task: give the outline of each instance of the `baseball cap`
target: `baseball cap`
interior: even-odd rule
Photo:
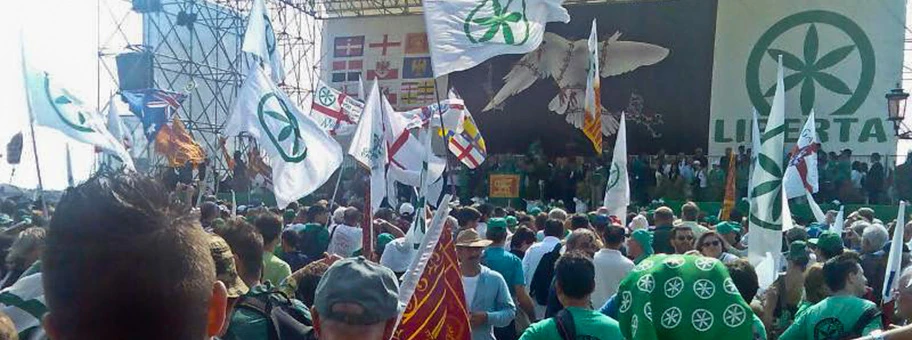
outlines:
[[[407,202],[400,205],[399,210],[399,214],[402,215],[412,215],[415,211],[415,210],[414,206],[410,203]]]
[[[487,230],[496,231],[505,231],[508,225],[506,219],[504,218],[490,218],[487,222]]]
[[[227,242],[221,237],[214,234],[210,234],[209,245],[210,252],[215,264],[216,272],[216,276],[218,280],[225,284],[227,291],[228,298],[237,298],[246,294],[249,290],[248,286],[240,279],[234,261],[234,256]]]
[[[843,248],[843,242],[840,235],[834,232],[828,231],[822,233],[816,241],[811,243],[815,245],[822,250],[833,252],[838,251],[838,249]]]
[[[319,314],[321,318],[329,319],[356,325],[367,325],[379,323],[396,317],[400,311],[398,300],[398,283],[394,273],[390,269],[369,261],[360,256],[336,261],[324,274],[317,286],[314,299],[314,307]],[[360,310],[336,308],[336,304],[354,304],[360,306]]]
[[[457,235],[455,245],[459,247],[481,248],[489,246],[493,241],[482,239],[476,230],[471,228],[462,231]],[[492,218],[488,223],[488,228],[492,228],[491,223]]]
[[[504,218],[508,227],[514,227],[518,225],[518,221],[516,217],[512,216],[508,216]]]
[[[381,250],[385,248],[387,244],[394,240],[395,238],[392,234],[386,233],[382,233],[377,236],[377,245],[379,250]]]
[[[715,225],[715,228],[718,233],[723,235],[728,234],[735,232],[740,233],[741,231],[741,226],[738,222],[726,221]]]
[[[789,250],[786,255],[786,259],[796,261],[809,259],[809,255],[807,245],[805,241],[797,240],[792,242],[789,246]]]
[[[541,209],[537,207],[532,207],[534,208],[529,209],[528,213],[533,216],[536,216],[542,212],[542,210]]]

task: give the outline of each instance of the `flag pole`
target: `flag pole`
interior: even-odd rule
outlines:
[[[336,183],[331,197],[330,204],[328,208],[331,209],[335,203],[339,187],[340,187],[342,175],[345,168],[344,166],[340,166]],[[344,164],[344,159],[345,155],[343,155],[343,162]]]
[[[38,189],[39,197],[42,202],[42,211],[46,219],[48,216],[47,205],[43,196],[43,183],[36,142],[34,124],[34,116],[31,105],[30,93],[28,90],[28,76],[26,67],[24,45],[24,36],[21,28],[19,34],[20,38],[20,45],[21,67],[26,89],[25,93],[26,95],[26,99],[27,109],[29,113],[29,124],[31,135],[33,152],[35,160],[36,169],[38,180]]]

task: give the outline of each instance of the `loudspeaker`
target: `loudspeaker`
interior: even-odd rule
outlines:
[[[153,88],[152,54],[148,52],[129,52],[117,55],[116,60],[120,90],[133,90]]]
[[[157,12],[161,10],[162,8],[161,0],[132,0],[132,8],[135,12],[142,13],[146,13]]]

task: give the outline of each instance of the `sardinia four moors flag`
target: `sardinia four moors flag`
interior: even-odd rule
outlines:
[[[309,194],[321,186],[342,163],[342,151],[340,146],[310,118],[303,115],[282,90],[272,82],[260,68],[252,68],[241,89],[226,126],[226,135],[235,136],[243,133],[256,139],[261,148],[268,155],[272,171],[273,190],[279,207],[285,207],[289,203]]]
[[[772,103],[765,130],[760,139],[761,144],[754,170],[751,177],[751,186],[749,190],[751,209],[749,216],[751,235],[749,239],[748,258],[752,264],[757,265],[763,260],[767,253],[776,254],[780,252],[783,226],[783,201],[784,195],[782,191],[783,167],[782,152],[784,145],[784,133],[785,97],[782,62],[780,56],[775,94]],[[776,273],[762,273],[758,272],[758,276],[775,277]],[[776,266],[769,266],[770,270],[776,270]]]
[[[621,220],[621,225],[626,225],[627,210],[630,200],[630,192],[627,169],[627,154],[626,123],[625,114],[622,113],[617,134],[617,138],[613,153],[612,162],[609,169],[609,173],[603,205],[609,212],[609,216],[614,216]]]
[[[248,19],[247,29],[245,33],[242,48],[243,51],[255,55],[260,62],[267,66],[270,71],[271,79],[277,83],[281,83],[285,77],[285,72],[282,63],[282,57],[278,50],[278,46],[275,34],[265,6],[265,0],[254,0]]]
[[[590,35],[588,41],[588,58],[587,85],[585,95],[584,133],[591,142],[597,154],[601,156],[602,150],[602,141],[603,137],[602,133],[600,87],[598,44],[596,19],[593,19]]]
[[[91,111],[84,106],[84,102],[59,85],[55,81],[48,73],[32,69],[27,66],[23,66],[26,79],[27,94],[33,119],[36,124],[56,130],[77,141],[93,145],[102,150],[120,158],[126,169],[134,169],[133,161],[123,144],[109,132],[101,115]]]
[[[570,22],[570,17],[566,9],[561,6],[564,0],[423,0],[423,9],[431,55],[434,76],[438,77],[454,72],[469,69],[494,56],[505,54],[523,54],[533,51],[541,44],[546,24],[550,22]]]

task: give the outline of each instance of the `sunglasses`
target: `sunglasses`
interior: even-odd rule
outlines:
[[[692,236],[679,236],[678,235],[677,240],[682,241],[690,241],[694,240],[694,237]]]
[[[717,240],[713,241],[711,241],[703,243],[703,247],[716,246],[720,246],[721,244],[721,242]]]

